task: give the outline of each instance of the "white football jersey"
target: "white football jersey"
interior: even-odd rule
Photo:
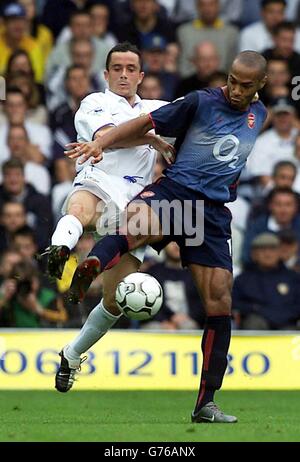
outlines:
[[[80,142],[91,141],[96,131],[106,126],[117,126],[122,123],[151,112],[168,103],[160,100],[142,100],[137,94],[134,105],[132,107],[125,98],[114,93],[107,89],[105,93],[99,92],[88,95],[82,102],[75,116],[75,127],[78,135],[77,140]],[[103,154],[103,159],[94,166],[106,173],[122,177],[126,176],[135,177],[136,182],[142,185],[146,185],[152,182],[153,171],[156,159],[156,151],[148,145],[143,145],[134,147],[118,149],[108,149]],[[82,165],[77,164],[77,171],[90,164],[91,158]]]

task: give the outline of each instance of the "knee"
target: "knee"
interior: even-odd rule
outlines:
[[[75,216],[82,224],[83,226],[87,226],[90,222],[93,216],[90,211],[86,208],[84,204],[80,202],[74,202],[69,204],[68,209],[68,214]]]

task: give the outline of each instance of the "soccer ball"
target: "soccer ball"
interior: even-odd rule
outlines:
[[[161,307],[163,299],[163,291],[161,286],[157,280],[151,275],[139,272],[135,272],[125,277],[118,285],[116,291],[116,304],[124,315],[131,319],[138,320],[147,320],[153,317],[158,312]]]

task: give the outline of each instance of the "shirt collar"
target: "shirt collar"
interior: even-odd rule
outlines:
[[[268,220],[268,222],[267,226],[270,231],[276,232],[280,231],[281,228],[280,227],[276,220],[275,221],[274,217],[270,216]]]
[[[201,19],[195,19],[193,22],[193,24],[194,28],[199,29],[205,28],[209,27],[205,25]],[[221,29],[224,27],[224,23],[222,19],[218,18],[217,18],[214,23],[210,27],[217,29]]]
[[[106,95],[109,95],[110,98],[114,98],[116,101],[121,102],[126,102],[126,104],[129,104],[127,100],[124,97],[117,94],[108,89],[106,89],[105,92]],[[141,99],[136,93],[135,97],[134,106],[141,102]]]
[[[293,127],[290,132],[290,137],[288,138],[282,138],[276,130],[275,127],[273,130],[275,133],[278,140],[283,144],[293,144],[297,134],[298,130],[296,127]]]

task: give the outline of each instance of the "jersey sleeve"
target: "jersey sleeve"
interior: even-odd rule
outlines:
[[[86,97],[82,102],[78,110],[75,115],[74,124],[75,122],[75,128],[77,132],[77,137],[78,141],[89,141],[93,140],[95,135],[98,130],[106,126],[113,126],[115,125],[110,112],[106,106],[105,102],[100,100],[96,100],[90,97]]]
[[[142,100],[143,105],[148,112],[153,112],[161,107],[171,103],[169,101],[159,100]]]
[[[162,107],[150,113],[150,115],[156,134],[169,137],[178,137],[186,132],[198,108],[199,102],[199,96],[197,91],[194,91],[183,97],[177,99],[173,102]]]

